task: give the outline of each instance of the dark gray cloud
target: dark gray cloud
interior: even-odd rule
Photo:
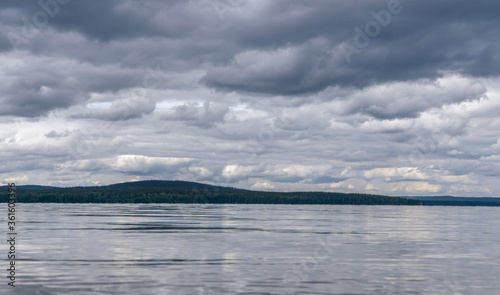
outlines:
[[[28,117],[44,115],[53,109],[66,108],[85,101],[89,98],[91,93],[109,91],[115,92],[121,89],[136,85],[140,85],[141,81],[133,71],[112,66],[98,67],[68,59],[60,58],[28,55],[24,52],[13,52],[0,58],[4,65],[2,70],[3,82],[0,86],[0,101],[3,106],[0,115],[14,115]]]
[[[73,1],[59,6],[58,11],[41,30],[54,29],[61,32],[74,32],[82,35],[91,42],[97,42],[105,47],[113,45],[113,41],[122,42],[148,39],[154,42],[169,41],[168,47],[160,51],[145,47],[148,58],[175,57],[179,59],[206,63],[210,68],[203,80],[210,86],[222,89],[263,93],[296,94],[317,92],[331,85],[348,85],[363,86],[385,81],[404,81],[422,78],[437,78],[447,71],[476,76],[489,76],[498,74],[498,25],[497,17],[500,5],[490,1],[458,1],[446,0],[436,1],[431,5],[416,1],[401,0],[396,14],[390,14],[390,21],[378,26],[381,31],[371,38],[366,34],[366,25],[378,20],[370,12],[388,11],[388,0],[351,2],[337,1],[317,1],[305,4],[301,1],[275,1],[271,3],[242,1],[227,7],[223,22],[219,19],[213,6],[219,0],[207,1]],[[1,5],[30,19],[43,9],[39,5],[7,1]],[[350,56],[350,63],[345,60],[342,49],[347,43],[355,47],[356,26],[364,32],[367,46]],[[20,32],[23,25],[22,19],[16,21],[10,17],[5,24]]]
[[[261,36],[278,31],[283,36],[289,36],[289,32],[298,32],[298,38],[290,37],[287,41],[273,47],[264,39],[258,48],[248,47],[241,49],[228,64],[210,69],[204,79],[207,85],[221,89],[290,95],[316,92],[333,85],[361,87],[391,81],[405,81],[419,79],[434,79],[448,72],[481,77],[498,75],[498,56],[494,53],[498,46],[497,19],[491,11],[499,11],[499,4],[485,1],[474,2],[458,1],[436,1],[430,9],[428,3],[404,1],[400,3],[401,13],[391,15],[391,20],[385,27],[378,25],[380,32],[373,37],[368,36],[365,26],[376,19],[370,13],[385,10],[389,1],[365,1],[348,4],[339,9],[338,2],[315,2],[305,9],[293,1],[281,2],[276,0],[275,5],[280,7],[271,18],[261,17],[257,23],[263,28],[269,26]],[[312,19],[317,17],[327,22],[316,27],[307,39],[300,39],[300,32],[309,32]],[[348,55],[347,61],[343,50],[348,44],[355,48],[356,52]],[[286,19],[280,26],[271,26],[275,19]],[[364,39],[361,46],[356,46],[356,41]],[[314,17],[304,18],[312,10]],[[294,26],[286,29],[286,24],[292,22]],[[364,33],[356,33],[356,26]],[[326,13],[330,18],[323,18]],[[268,40],[281,39],[277,37]]]

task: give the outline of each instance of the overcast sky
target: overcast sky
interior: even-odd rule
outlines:
[[[22,1],[6,0],[0,2],[0,177],[3,183],[54,185],[60,186],[101,185],[133,180],[176,179],[262,190],[304,190],[377,193],[395,195],[500,196],[500,154],[500,1],[435,0],[431,1],[391,0],[190,0],[144,1],[60,0]]]

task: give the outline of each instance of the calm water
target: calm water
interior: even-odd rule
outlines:
[[[16,294],[275,294],[500,294],[500,208],[468,207],[321,206],[255,205],[178,205],[174,204],[126,205],[19,204],[18,271]],[[1,294],[10,294],[6,279],[3,274],[4,279],[0,290]],[[3,252],[8,252],[4,241]]]

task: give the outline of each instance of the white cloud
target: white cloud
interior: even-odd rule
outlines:
[[[316,176],[323,175],[332,167],[328,165],[311,166],[307,165],[303,165],[293,164],[295,165],[280,166],[276,167],[271,173],[276,174],[284,174],[289,176],[304,177],[308,177],[316,175]]]
[[[181,166],[185,166],[194,160],[190,158],[157,157],[152,157],[141,155],[119,155],[111,166],[115,171],[126,173],[136,173],[141,174],[156,173],[160,173],[168,171],[175,171]]]
[[[227,182],[231,181],[235,181],[237,179],[248,177],[251,175],[255,168],[255,166],[251,166],[231,165],[227,165],[223,168],[222,172],[222,176],[227,180]]]
[[[275,186],[269,182],[265,181],[261,182],[257,182],[250,187],[253,190],[271,190],[275,189]]]
[[[405,193],[415,194],[428,193],[437,193],[441,191],[441,185],[433,184],[431,184],[427,182],[419,182],[413,181],[415,182],[399,182],[394,184],[392,189],[394,192]]]
[[[18,187],[18,185],[22,185],[31,184],[27,181],[29,181],[29,177],[26,175],[19,175],[21,176],[8,177],[4,179],[3,183],[15,183]]]
[[[332,183],[328,185],[328,188],[337,190],[340,189],[344,189],[351,190],[355,189],[355,186],[352,184],[345,181],[343,181],[336,183]]]
[[[190,167],[189,166],[188,171],[203,179],[211,177],[213,174],[213,172],[208,169],[204,167]]]
[[[448,183],[452,183],[471,184],[477,184],[478,182],[475,176],[471,174],[466,174],[468,175],[438,175],[437,178],[439,181]]]
[[[388,180],[395,179],[415,179],[422,180],[427,179],[430,177],[427,175],[417,167],[394,167],[390,168],[377,168],[369,170],[364,172],[364,177],[368,179],[379,178],[383,178]]]

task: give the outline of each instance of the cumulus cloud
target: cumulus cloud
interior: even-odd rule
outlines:
[[[25,183],[29,181],[29,179],[27,175],[20,175],[22,176],[11,177],[5,178],[3,182],[4,183]]]
[[[172,171],[176,171],[179,167],[184,166],[193,161],[193,159],[187,158],[158,157],[152,157],[140,155],[119,155],[114,162],[111,167],[116,171],[124,173],[135,174],[150,174],[166,172]]]
[[[422,180],[427,179],[430,177],[427,175],[417,167],[401,167],[397,168],[377,168],[369,170],[364,172],[364,178],[370,179],[379,177],[384,178],[389,180],[393,178],[409,179]]]
[[[226,165],[223,169],[222,171],[222,175],[226,180],[227,178],[227,182],[234,182],[242,179],[249,178],[256,167],[254,166],[231,165],[230,165]]]
[[[189,167],[188,170],[190,173],[194,174],[196,179],[206,180],[208,179],[210,180],[214,173],[211,170],[204,167],[197,167],[193,166],[195,167]]]
[[[313,175],[323,175],[331,168],[329,165],[313,166],[300,165],[294,164],[295,165],[280,166],[276,167],[271,173],[286,174],[284,175],[304,178]]]
[[[257,182],[250,187],[253,190],[272,190],[276,187],[274,185],[267,181],[262,181],[264,182]]]
[[[332,183],[327,186],[327,188],[328,188],[336,190],[342,189],[346,190],[345,189],[351,190],[355,188],[355,186],[354,185],[349,183],[345,181],[340,181],[342,182]],[[367,190],[370,190],[368,186]]]
[[[427,182],[423,181],[424,182],[399,182],[393,187],[393,191],[402,192],[412,194],[418,193],[419,194],[431,193],[434,194],[439,193],[441,190],[441,186],[436,184],[431,184]]]

